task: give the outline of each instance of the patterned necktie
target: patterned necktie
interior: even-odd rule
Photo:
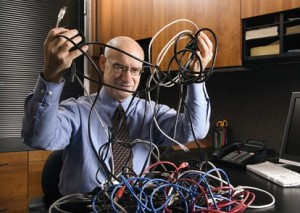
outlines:
[[[114,163],[114,174],[117,175],[121,172],[124,166],[132,168],[132,157],[128,127],[126,123],[126,115],[122,106],[120,105],[119,105],[116,110],[113,116],[112,121],[112,137],[113,141],[112,148]]]

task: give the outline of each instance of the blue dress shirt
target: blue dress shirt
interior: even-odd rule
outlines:
[[[59,103],[60,96],[65,82],[55,83],[45,82],[40,76],[33,92],[25,99],[25,108],[22,133],[23,141],[30,146],[39,149],[52,150],[65,149],[59,188],[62,195],[77,193],[84,193],[92,191],[95,187],[99,186],[99,182],[104,183],[107,177],[105,172],[101,166],[94,150],[99,151],[100,147],[109,141],[109,131],[113,114],[119,103],[106,93],[105,89],[101,90],[93,110],[91,111],[92,104],[86,95],[77,99],[72,98]],[[153,122],[153,110],[158,124],[161,130],[171,137],[173,137],[175,124],[177,117],[177,112],[173,109],[161,104],[157,105],[153,102],[146,101],[136,97],[131,96],[121,103],[126,112],[129,129],[130,138],[151,141],[158,145],[168,145],[172,142],[162,134]],[[189,110],[179,114],[177,124],[176,135],[175,139],[181,143],[185,143],[194,140],[190,123],[191,118],[195,134],[198,140],[204,138],[209,130],[210,104],[204,83],[188,85],[187,94],[185,98],[185,102]],[[133,169],[138,175],[147,160],[149,148],[141,143],[139,143],[133,147]],[[103,158],[108,168],[111,169],[111,149],[105,157],[103,153],[99,156]],[[94,94],[89,97],[93,102],[97,94]],[[91,110],[90,121],[87,119]],[[96,171],[100,168],[99,172]]]

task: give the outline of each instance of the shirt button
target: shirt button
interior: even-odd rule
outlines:
[[[48,94],[50,96],[54,93],[52,91],[48,91],[47,95]]]

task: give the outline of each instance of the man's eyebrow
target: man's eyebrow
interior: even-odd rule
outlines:
[[[113,65],[124,66],[122,67],[127,67],[127,66],[119,62],[115,61],[114,63],[113,61]]]

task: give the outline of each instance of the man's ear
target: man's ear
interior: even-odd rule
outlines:
[[[102,72],[104,72],[106,63],[106,57],[104,55],[100,55],[99,60],[99,66]]]

